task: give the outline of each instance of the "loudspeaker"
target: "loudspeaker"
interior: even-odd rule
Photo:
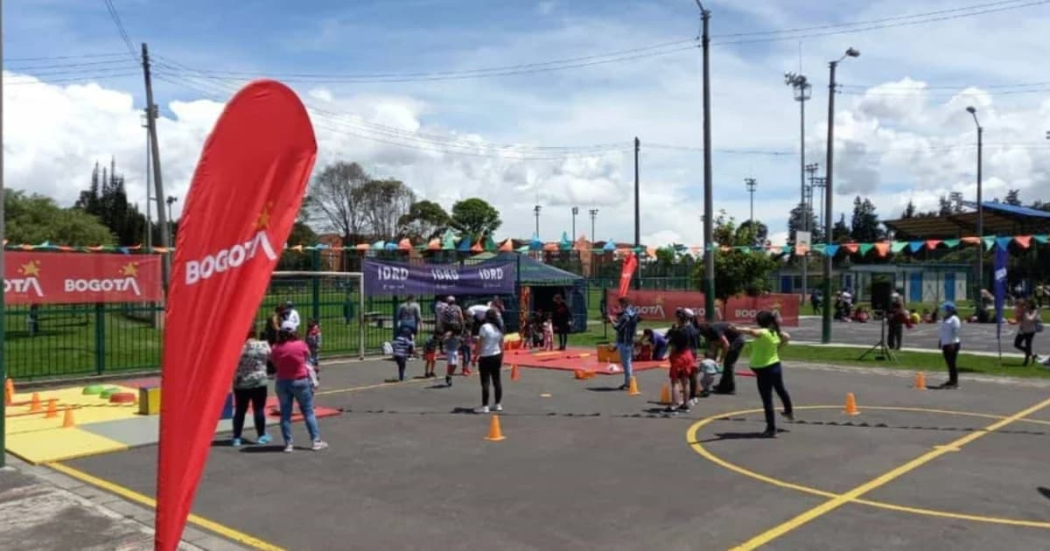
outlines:
[[[893,291],[892,283],[887,281],[880,281],[878,282],[872,282],[870,290],[871,294],[872,310],[879,311],[887,312],[891,306],[891,298]]]

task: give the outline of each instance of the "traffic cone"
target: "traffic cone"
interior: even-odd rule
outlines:
[[[662,388],[661,392],[660,405],[671,405],[671,390],[669,384],[664,384]]]
[[[923,372],[917,372],[915,378],[914,388],[918,390],[926,390],[926,386],[925,377]]]
[[[65,410],[65,414],[63,423],[62,428],[71,428],[75,426],[75,422],[72,408],[68,408]]]
[[[520,374],[519,370],[518,365],[514,364],[511,368],[511,380],[514,381],[518,381],[520,378]]]
[[[491,441],[501,441],[505,439],[502,433],[498,415],[492,415],[491,417],[489,433],[484,439]]]
[[[52,398],[48,400],[48,405],[46,414],[44,418],[54,418],[58,416],[57,407],[57,399]]]
[[[40,401],[39,393],[33,393],[31,399],[29,412],[41,412],[42,408]]]
[[[848,393],[846,399],[846,403],[844,413],[848,415],[859,415],[859,411],[857,407],[855,397],[853,393]]]
[[[15,390],[13,380],[6,377],[4,389],[4,393],[5,405],[12,405],[14,400]]]
[[[633,375],[630,379],[629,390],[629,396],[636,396],[641,394],[639,390],[636,378]]]

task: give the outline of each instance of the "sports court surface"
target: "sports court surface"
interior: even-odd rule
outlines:
[[[314,549],[733,549],[990,549],[1044,549],[1050,538],[1050,481],[1045,464],[1050,441],[1050,387],[1040,382],[1008,383],[963,379],[961,390],[913,390],[911,374],[787,366],[786,381],[796,403],[798,420],[776,439],[753,438],[764,426],[753,378],[740,377],[738,395],[707,397],[692,412],[667,419],[656,404],[667,373],[659,368],[638,374],[642,397],[609,390],[623,381],[615,375],[576,381],[570,371],[524,368],[514,383],[505,371],[505,412],[500,416],[505,441],[487,442],[490,416],[464,413],[480,403],[477,377],[457,377],[451,390],[431,380],[384,384],[396,372],[392,361],[373,361],[327,366],[319,401],[346,412],[320,422],[330,450],[282,454],[279,447],[234,449],[216,442],[196,499],[193,523],[257,548]],[[141,501],[153,495],[156,448],[149,446],[61,463],[56,467],[87,482]],[[846,392],[855,393],[861,414],[847,417],[842,410]],[[304,426],[295,426],[297,444],[307,443]],[[423,364],[412,361],[409,371],[419,375]],[[943,379],[939,373],[927,375],[931,385]]]

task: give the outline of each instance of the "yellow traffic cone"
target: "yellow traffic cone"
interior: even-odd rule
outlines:
[[[491,417],[489,433],[484,439],[491,441],[502,441],[506,437],[502,434],[501,427],[498,415],[492,415]]]
[[[670,385],[664,384],[662,388],[661,392],[660,405],[670,405],[672,401]]]
[[[844,413],[848,415],[859,415],[859,411],[857,407],[855,397],[853,393],[848,393],[846,399],[846,403]]]
[[[917,372],[915,378],[914,388],[918,390],[926,390],[926,384],[925,377],[923,372]]]
[[[636,378],[633,375],[630,379],[629,390],[629,396],[636,396],[641,394],[639,390]]]

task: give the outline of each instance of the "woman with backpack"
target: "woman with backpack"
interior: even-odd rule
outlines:
[[[458,363],[461,344],[461,339],[464,326],[464,319],[463,312],[457,304],[453,296],[447,296],[444,308],[440,309],[439,323],[444,335],[444,345],[447,361],[447,368],[445,380],[447,387],[452,388],[452,376],[455,372]],[[469,369],[466,369],[464,374],[469,374]]]

